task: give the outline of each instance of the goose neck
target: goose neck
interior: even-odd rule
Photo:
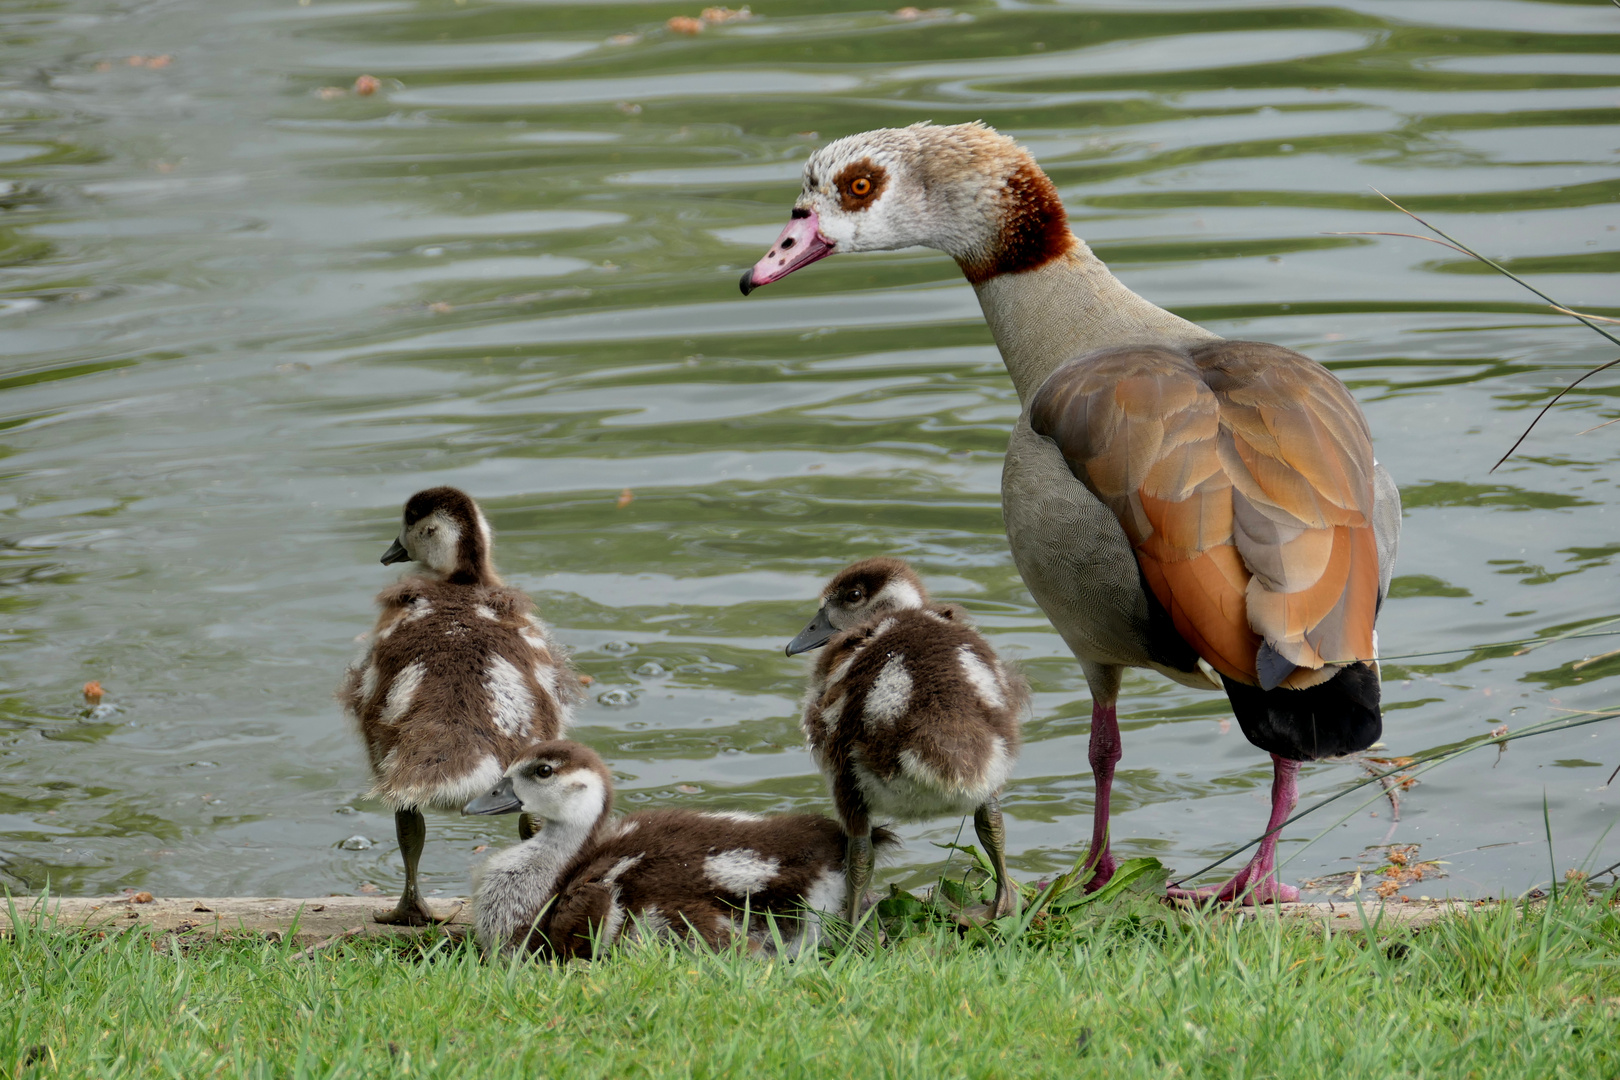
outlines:
[[[1065,361],[1094,349],[1141,343],[1181,346],[1219,338],[1213,333],[1151,303],[1121,283],[1083,241],[1077,239],[1067,252],[1034,269],[997,275],[973,284],[983,311],[1021,401],[1024,405],[1052,372]]]
[[[547,897],[553,894],[564,871],[574,862],[590,840],[600,822],[545,821],[538,832],[520,846],[524,853],[524,861],[536,887]]]

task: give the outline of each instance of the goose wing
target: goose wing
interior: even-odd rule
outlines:
[[[1377,553],[1371,530],[1372,454],[1365,421],[1345,386],[1308,358],[1276,346],[1221,340],[1188,353],[1150,345],[1099,350],[1056,370],[1030,402],[1030,426],[1056,443],[1074,475],[1115,514],[1135,550],[1145,581],[1180,633],[1206,661],[1227,677],[1247,684],[1305,686],[1325,679],[1324,663],[1372,657],[1371,631],[1378,598]]]
[[[1247,591],[1249,622],[1266,639],[1259,666],[1260,685],[1307,685],[1314,680],[1291,671],[1374,658],[1373,630],[1381,589],[1378,546],[1374,531],[1374,463],[1369,426],[1346,386],[1322,366],[1294,351],[1265,343],[1229,341],[1194,348],[1192,358],[1221,405],[1221,459],[1232,484],[1234,542],[1252,576]]]

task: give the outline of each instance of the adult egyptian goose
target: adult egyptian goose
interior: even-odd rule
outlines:
[[[819,941],[819,915],[840,910],[845,893],[845,837],[835,822],[815,814],[768,815],[659,809],[612,819],[612,776],[596,752],[576,742],[556,741],[537,747],[530,757],[511,766],[497,788],[465,805],[466,814],[527,813],[539,824],[532,837],[489,858],[474,874],[473,911],[477,940],[488,955],[524,950],[565,958],[596,956],[623,940],[667,936],[718,949],[741,941],[754,951],[772,952],[778,940],[793,954]],[[879,847],[895,842],[885,830],[874,838]]]
[[[492,566],[490,528],[475,501],[455,488],[437,487],[414,494],[405,505],[401,532],[382,558],[384,565],[413,559],[421,569],[378,594],[381,613],[365,655],[349,668],[337,695],[349,715],[358,723],[374,779],[373,794],[394,808],[397,835],[406,871],[405,886],[395,909],[375,915],[378,922],[413,925],[439,921],[420,896],[416,872],[426,836],[422,807],[453,809],[499,782],[508,766],[561,734],[579,695],[578,679],[524,592],[503,585]]]
[[[813,757],[827,778],[839,819],[849,837],[847,917],[852,923],[872,877],[871,832],[873,817],[907,822],[973,812],[976,831],[996,874],[996,893],[987,916],[997,918],[1014,912],[1018,897],[1006,868],[1004,832],[999,796],[1017,756],[1020,721],[1029,701],[1024,679],[1007,669],[959,609],[931,604],[923,583],[904,561],[875,557],[854,564],[835,575],[822,591],[817,615],[787,646],[788,656],[826,646],[813,669],[803,701],[802,726]]]
[[[791,220],[769,252],[741,280],[744,294],[834,253],[929,245],[953,256],[974,288],[1023,406],[1004,461],[1003,508],[1012,554],[1027,586],[1083,667],[1092,696],[1090,759],[1097,783],[1089,885],[1097,888],[1114,873],[1107,832],[1110,784],[1121,751],[1115,706],[1123,668],[1145,666],[1189,687],[1225,688],[1246,738],[1274,757],[1272,812],[1267,838],[1247,867],[1220,889],[1195,894],[1256,902],[1296,899],[1298,890],[1275,879],[1275,834],[1295,801],[1298,762],[1364,749],[1381,735],[1374,621],[1392,572],[1400,521],[1398,489],[1374,459],[1366,418],[1345,386],[1317,362],[1276,344],[1226,340],[1147,301],[1124,286],[1071,230],[1056,190],[1028,152],[984,125],[874,130],[835,141],[809,157]]]

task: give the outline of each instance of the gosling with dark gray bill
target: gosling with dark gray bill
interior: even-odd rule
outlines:
[[[838,817],[849,835],[847,917],[853,922],[872,875],[871,825],[875,816],[910,822],[972,812],[977,834],[994,869],[997,888],[987,916],[996,919],[1016,911],[1017,895],[1006,868],[1004,830],[999,795],[1011,772],[1019,746],[1019,726],[1030,696],[1022,677],[1006,668],[959,608],[931,604],[925,587],[911,568],[901,560],[878,558],[857,562],[836,575],[824,589],[816,618],[786,647],[789,655],[824,647],[811,676],[803,704],[802,726],[814,758],[828,779]]]
[[[534,835],[491,857],[474,873],[473,912],[477,939],[487,955],[526,951],[564,959],[599,956],[621,941],[669,937],[718,949],[740,944],[755,952],[774,952],[779,941],[789,954],[814,946],[819,939],[821,914],[840,910],[845,893],[845,836],[836,823],[820,815],[654,810],[612,819],[613,786],[609,770],[593,750],[572,741],[555,741],[536,748],[531,757],[512,765],[496,789],[466,804],[465,814],[527,813],[539,824]],[[893,837],[880,829],[873,841],[881,847],[893,844]]]
[[[439,487],[416,493],[405,505],[401,533],[380,560],[386,565],[414,559],[420,570],[379,593],[380,615],[365,655],[349,669],[337,696],[358,724],[374,779],[373,795],[392,806],[407,879],[396,908],[374,916],[381,923],[421,925],[445,920],[426,905],[418,886],[418,866],[426,836],[422,808],[454,809],[498,783],[509,766],[563,733],[579,693],[578,679],[527,595],[502,583],[491,562],[492,537],[486,519],[473,499],[455,488]]]

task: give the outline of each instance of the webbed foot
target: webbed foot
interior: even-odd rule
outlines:
[[[454,911],[447,915],[437,915],[419,897],[412,902],[403,897],[400,902],[394,909],[373,913],[374,921],[380,924],[419,927],[444,924],[453,920],[457,912]]]
[[[1252,873],[1252,864],[1223,885],[1191,889],[1172,888],[1167,890],[1167,897],[1173,900],[1197,903],[1240,903],[1244,905],[1259,905],[1297,902],[1300,895],[1299,888],[1278,881],[1273,871],[1267,871],[1263,877]]]

